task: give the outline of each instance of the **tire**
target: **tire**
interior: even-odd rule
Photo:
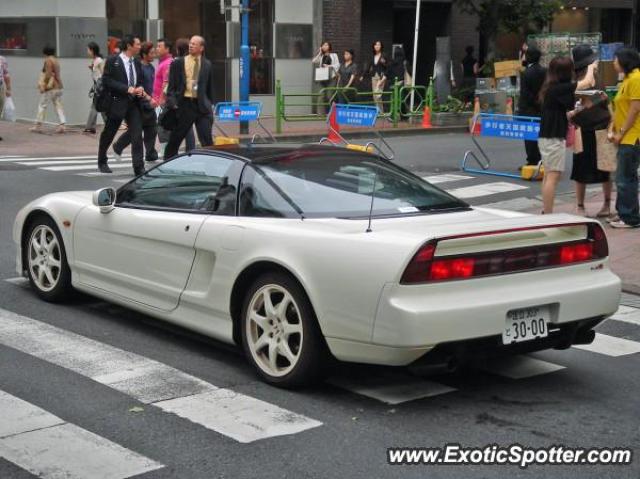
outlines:
[[[40,298],[49,302],[61,302],[69,298],[72,292],[71,279],[71,274],[67,260],[64,244],[60,233],[54,221],[49,216],[39,216],[30,224],[23,247],[25,251],[25,265],[31,286]]]
[[[314,384],[323,378],[328,358],[326,345],[310,302],[302,287],[291,276],[278,272],[263,274],[254,282],[245,295],[241,315],[242,344],[246,355],[264,381],[275,386],[286,388],[297,388]],[[267,314],[266,297],[271,298],[271,313]]]

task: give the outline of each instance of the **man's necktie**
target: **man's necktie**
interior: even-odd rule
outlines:
[[[197,88],[199,73],[200,68],[199,63],[199,59],[197,56],[194,60],[193,74],[192,77],[194,87],[193,90],[194,96],[198,97],[198,90]]]
[[[132,59],[129,59],[129,76],[128,83],[129,87],[134,87],[135,85],[134,73],[133,68],[133,63]]]

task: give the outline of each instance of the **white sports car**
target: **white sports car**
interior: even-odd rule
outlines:
[[[270,383],[290,388],[318,379],[331,356],[343,361],[404,366],[416,362],[453,365],[487,354],[518,353],[592,342],[594,326],[618,310],[621,282],[609,269],[607,238],[598,222],[569,215],[538,216],[472,207],[391,162],[363,152],[315,145],[298,147],[250,146],[195,151],[163,163],[118,189],[49,194],[30,203],[17,214],[13,234],[17,249],[17,270],[28,277],[37,294],[46,301],[62,301],[73,288],[242,347],[262,378]]]

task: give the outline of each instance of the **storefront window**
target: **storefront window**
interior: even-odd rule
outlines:
[[[42,48],[47,45],[56,47],[56,24],[54,18],[36,18],[32,17],[10,18],[5,17],[0,20],[0,55],[33,56],[40,56],[42,53]]]
[[[273,73],[274,69],[273,38],[274,6],[274,0],[250,0],[250,7],[251,10],[249,18],[250,28],[249,28],[251,64],[250,73],[250,94],[274,94],[274,82]]]
[[[113,53],[123,36],[127,34],[132,34],[144,39],[146,34],[145,22],[146,16],[146,0],[107,0],[106,6],[107,8],[108,30],[108,45],[109,53]]]

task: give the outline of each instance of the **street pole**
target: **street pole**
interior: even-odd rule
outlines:
[[[242,0],[241,19],[241,41],[239,65],[239,81],[240,79],[239,91],[240,101],[249,101],[250,75],[250,60],[249,37],[249,0]],[[248,134],[248,122],[242,121],[240,124],[240,134]]]
[[[415,23],[414,44],[413,53],[412,76],[412,87],[410,103],[410,111],[412,114],[414,107],[414,100],[416,80],[417,60],[418,46],[419,34],[420,18],[421,0],[416,0],[416,19]]]

